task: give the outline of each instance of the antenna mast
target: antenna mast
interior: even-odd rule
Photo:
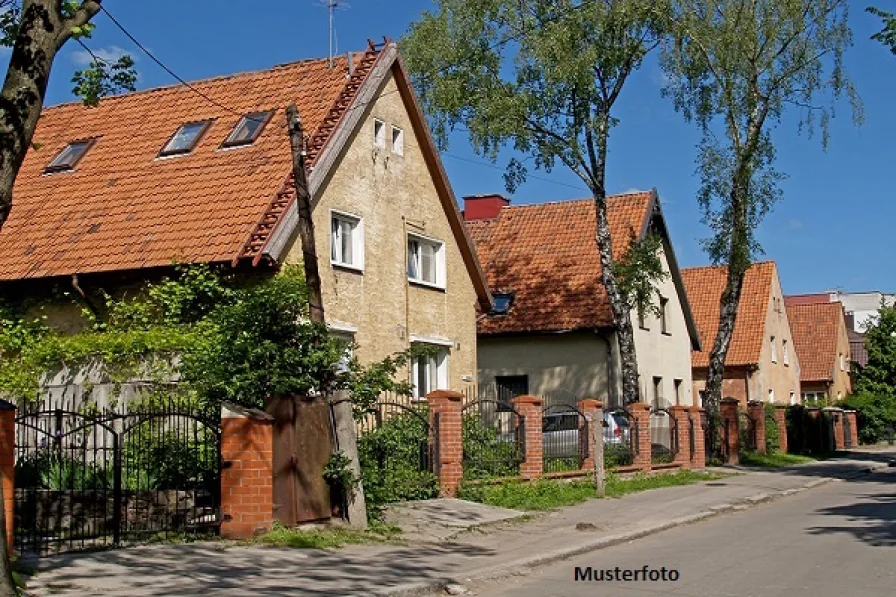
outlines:
[[[319,0],[320,4],[324,6],[328,9],[328,64],[331,69],[334,64],[334,60],[335,56],[338,52],[338,40],[335,23],[335,11],[338,9],[346,9],[350,7],[348,3],[341,0]]]

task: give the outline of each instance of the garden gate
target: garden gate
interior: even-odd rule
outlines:
[[[603,426],[604,442],[604,453],[605,465],[607,469],[630,466],[634,464],[635,457],[638,453],[639,441],[639,428],[634,422],[630,412],[622,408],[616,408],[607,411],[604,416]]]
[[[220,523],[220,413],[199,412],[174,402],[126,408],[101,410],[86,405],[79,407],[40,403],[16,416],[15,457],[15,525],[14,548],[19,553],[51,554],[164,539],[173,535],[217,533]]]
[[[583,412],[573,405],[559,403],[545,407],[542,411],[543,469],[544,473],[573,471],[580,470],[589,454],[589,429],[588,422]]]
[[[674,461],[679,450],[678,429],[678,423],[676,418],[667,408],[651,407],[649,412],[651,439],[651,463],[656,464],[670,463]]]
[[[520,465],[525,459],[525,419],[510,402],[483,399],[470,402],[462,408],[462,418],[463,475],[468,479],[479,479],[518,476],[520,469]]]

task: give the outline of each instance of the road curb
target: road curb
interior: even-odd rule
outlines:
[[[384,597],[417,597],[444,590],[447,585],[463,585],[472,581],[495,580],[526,574],[529,569],[642,538],[674,528],[701,521],[727,513],[744,510],[789,496],[804,492],[832,482],[851,479],[886,468],[887,464],[878,466],[872,465],[848,477],[821,477],[811,480],[800,486],[784,490],[758,493],[735,502],[716,505],[698,513],[680,517],[665,522],[634,530],[610,535],[575,545],[516,561],[512,564],[505,564],[483,567],[462,575],[436,580],[407,583],[374,594]]]

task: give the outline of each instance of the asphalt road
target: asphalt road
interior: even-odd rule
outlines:
[[[480,596],[547,597],[605,596],[646,597],[669,595],[688,597],[804,597],[896,596],[896,468],[848,481],[836,482],[764,505],[671,530],[656,535],[540,568],[525,575],[471,586],[473,593]],[[642,572],[645,565],[670,579],[672,569],[678,573],[678,581],[640,581],[574,580],[577,566],[585,575],[589,566],[595,579],[601,570]]]

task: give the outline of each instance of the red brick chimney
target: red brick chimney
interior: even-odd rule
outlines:
[[[465,221],[470,221],[488,219],[492,219],[498,217],[502,208],[510,205],[510,200],[499,194],[483,194],[483,195],[464,196],[464,209],[463,213]]]

